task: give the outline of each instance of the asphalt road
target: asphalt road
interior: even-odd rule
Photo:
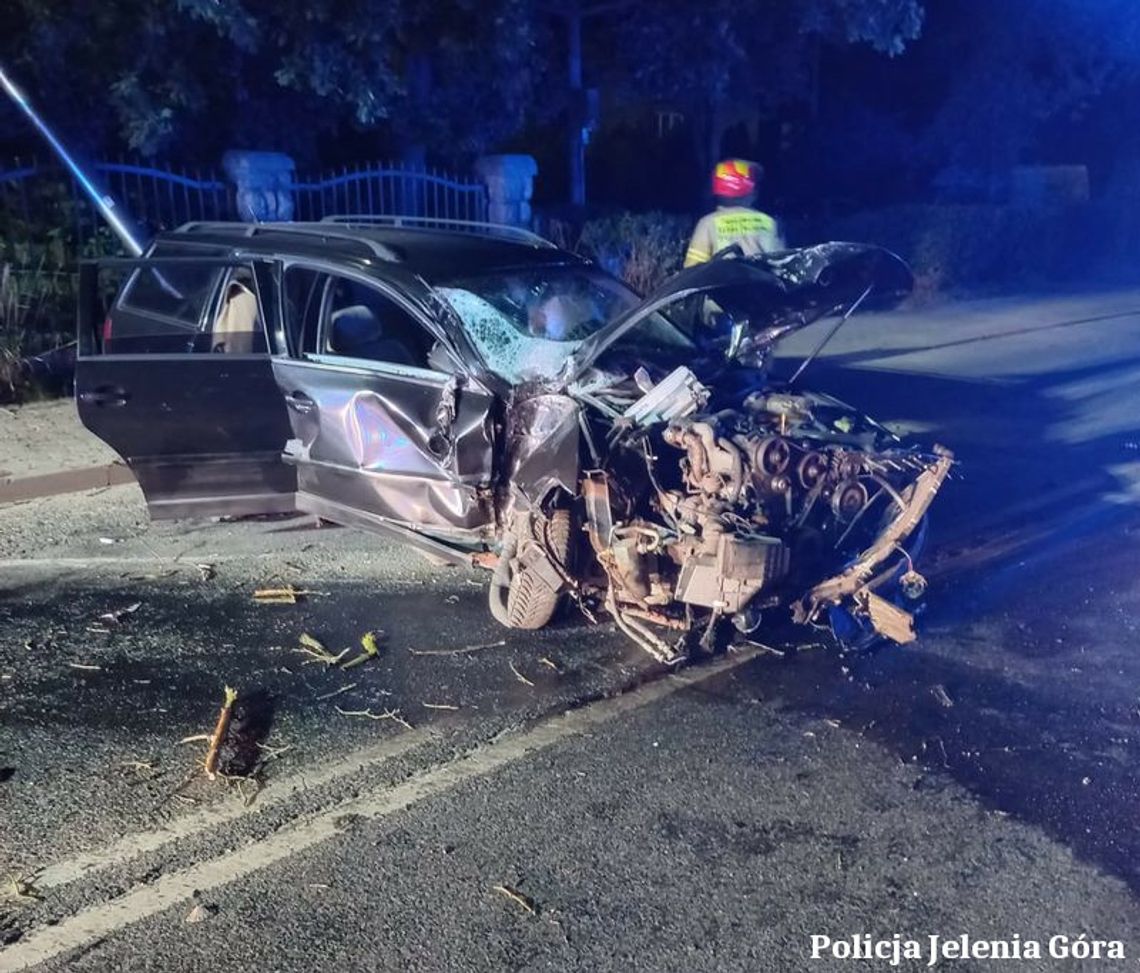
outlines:
[[[1140,955],[1140,757],[1138,530],[1140,319],[1140,293],[990,304],[870,320],[841,334],[809,381],[960,455],[959,477],[941,495],[926,567],[932,585],[918,645],[849,658],[796,631],[765,633],[774,651],[746,650],[668,677],[606,625],[591,627],[572,615],[539,635],[504,632],[486,617],[481,577],[438,569],[355,535],[286,522],[192,528],[141,525],[129,487],[74,504],[31,504],[4,521],[8,559],[0,567],[0,860],[16,881],[0,901],[0,971],[45,961],[47,969],[124,970],[844,969],[865,963],[810,959],[812,935],[1047,940],[1058,934],[1121,941],[1127,960],[958,961],[956,969],[1132,969]],[[246,693],[242,716],[263,746],[260,791],[245,781],[207,781],[197,770],[203,743],[179,740],[209,731],[227,682]],[[304,631],[339,653],[376,628],[386,632],[379,658],[343,674],[297,652]],[[284,579],[314,592],[293,607],[254,604],[252,588]],[[25,523],[33,510],[40,524],[67,524],[39,551]],[[139,604],[103,633],[97,618]]]

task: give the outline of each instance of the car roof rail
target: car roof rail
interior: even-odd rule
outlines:
[[[321,222],[297,222],[244,223],[236,221],[193,221],[178,226],[174,232],[189,234],[200,232],[225,234],[249,239],[265,233],[280,232],[312,237],[341,240],[357,244],[366,249],[373,255],[385,261],[397,262],[402,258],[396,251],[379,241],[346,231],[347,227],[339,231],[333,224]]]
[[[379,227],[452,230],[502,238],[541,247],[557,249],[557,245],[533,231],[521,227],[484,221],[472,221],[418,216],[382,215],[361,214],[357,215],[334,215],[323,217],[320,224],[335,224],[363,227]]]

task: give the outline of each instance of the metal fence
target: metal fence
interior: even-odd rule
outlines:
[[[476,179],[446,174],[433,169],[388,163],[344,168],[318,177],[299,179],[291,186],[294,202],[294,218],[301,221],[317,220],[330,216],[358,215],[377,216],[404,216],[448,220],[485,221],[487,217],[487,195],[485,185]]]
[[[287,189],[293,194],[293,218],[301,222],[333,216],[401,216],[445,220],[486,221],[488,209],[486,186],[479,180],[426,168],[387,163],[360,165],[297,179]],[[33,242],[41,254],[45,246],[65,247],[69,259],[52,261],[72,263],[75,258],[116,248],[94,207],[69,174],[54,162],[16,161],[0,167],[0,260],[12,261],[13,246]],[[235,220],[234,188],[218,171],[169,166],[149,166],[134,162],[101,162],[91,166],[94,176],[144,232],[150,234],[191,221]]]
[[[56,263],[70,262],[81,256],[117,248],[90,199],[83,193],[72,176],[55,163],[16,162],[0,169],[0,242],[10,262],[15,252],[28,246]],[[231,218],[230,189],[217,173],[173,168],[159,168],[124,162],[103,162],[91,166],[92,174],[146,233],[154,233],[191,220],[223,220]]]
[[[123,250],[73,176],[53,160],[15,160],[0,163],[0,360],[9,344],[29,354],[54,346],[70,331],[75,298],[77,261],[81,258],[120,254]],[[293,219],[309,221],[338,216],[371,217],[410,217],[425,220],[484,221],[488,211],[486,187],[476,179],[423,168],[390,163],[362,165],[295,179],[288,189],[293,197]],[[146,236],[192,221],[235,221],[235,187],[218,171],[120,161],[94,164],[90,171]]]
[[[211,171],[148,167],[124,162],[98,164],[94,167],[96,175],[122,208],[142,227],[149,230],[168,229],[193,220],[223,220],[231,218],[231,189],[218,172]]]

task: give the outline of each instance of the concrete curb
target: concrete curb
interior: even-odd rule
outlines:
[[[45,497],[78,492],[134,482],[134,477],[129,468],[119,462],[93,467],[62,471],[34,476],[0,479],[0,504],[20,502]]]

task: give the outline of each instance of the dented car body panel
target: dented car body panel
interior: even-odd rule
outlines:
[[[493,566],[490,609],[504,624],[539,628],[567,592],[590,618],[604,608],[627,634],[664,663],[697,648],[712,649],[727,626],[748,634],[773,610],[810,625],[840,618],[857,632],[912,639],[911,614],[896,592],[923,588],[908,549],[953,461],[946,450],[906,447],[872,421],[825,395],[771,385],[763,366],[776,340],[828,314],[848,314],[871,296],[889,303],[910,286],[906,265],[883,249],[833,243],[758,259],[725,256],[677,275],[645,302],[579,259],[540,242],[504,242],[443,232],[297,225],[246,231],[212,225],[166,235],[129,273],[98,335],[93,315],[82,316],[77,384],[82,420],[128,460],[156,515],[299,511],[400,538],[436,558]],[[196,403],[188,384],[205,379],[213,403]],[[215,272],[179,276],[196,258]]]
[[[507,469],[504,485],[508,503],[511,496],[527,506],[538,506],[559,489],[569,496],[576,495],[581,471],[581,405],[569,395],[545,392],[519,395],[508,409],[506,443]]]
[[[454,530],[476,530],[494,520],[487,494],[492,478],[492,450],[487,421],[492,397],[471,378],[457,389],[456,377],[407,369],[380,369],[365,363],[277,360],[273,372],[285,394],[293,435],[285,451],[286,461],[297,468],[298,510],[312,498],[367,512],[407,525]]]

